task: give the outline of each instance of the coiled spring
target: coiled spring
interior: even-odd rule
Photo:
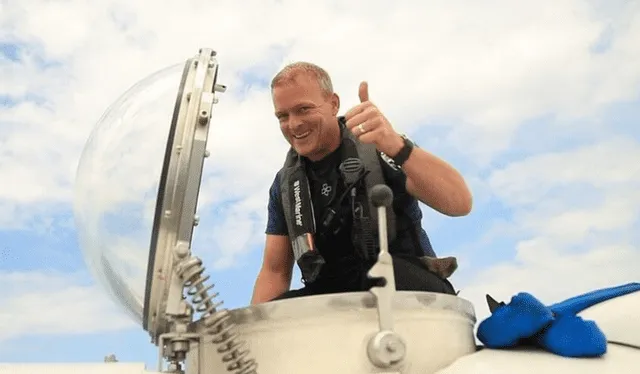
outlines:
[[[233,321],[230,312],[225,309],[217,309],[224,303],[220,301],[216,302],[213,301],[219,294],[211,292],[215,285],[204,285],[209,279],[209,275],[203,275],[205,268],[198,257],[193,256],[181,263],[178,271],[188,295],[192,297],[192,303],[196,311],[202,314],[202,319],[208,335],[212,337],[212,343],[218,346],[217,350],[222,356],[222,360],[227,366],[227,370],[235,374],[257,374],[257,364],[255,360],[247,357],[249,353],[249,349],[245,347],[246,343],[239,338],[237,327]]]

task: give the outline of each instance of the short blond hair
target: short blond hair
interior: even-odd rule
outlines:
[[[324,95],[328,96],[334,93],[332,82],[330,77],[326,70],[315,64],[303,61],[299,61],[287,65],[275,75],[271,82],[271,91],[278,85],[290,82],[296,78],[299,74],[306,74],[314,77],[317,81]]]

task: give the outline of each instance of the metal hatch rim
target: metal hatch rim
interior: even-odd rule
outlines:
[[[242,325],[266,321],[280,320],[284,321],[294,318],[311,318],[320,314],[342,311],[349,311],[363,309],[376,310],[375,297],[367,291],[306,296],[299,298],[278,300],[260,304],[248,306],[230,310],[235,323]],[[417,291],[396,291],[392,303],[394,311],[405,310],[435,310],[453,313],[473,325],[477,322],[477,318],[474,305],[468,300],[455,295],[441,293]]]
[[[177,128],[179,115],[191,64],[194,58],[190,58],[184,64],[183,71],[176,98],[167,140],[156,200],[154,218],[150,242],[143,308],[143,328],[148,332],[150,328],[149,324],[150,304],[152,285],[158,251],[157,247],[163,214],[163,208],[168,181],[168,174],[173,152],[175,136]]]
[[[197,137],[199,127],[205,127],[204,145],[206,145],[216,85],[218,69],[214,51],[210,49],[201,49],[196,57],[187,60],[183,74],[172,121],[172,136],[168,139],[163,168],[161,187],[163,193],[158,193],[149,260],[154,265],[148,267],[144,311],[144,328],[152,337],[152,341],[156,341],[159,335],[166,331],[168,320],[164,314],[169,290],[175,264],[174,251],[178,245],[186,245],[190,251],[193,230],[196,223],[193,219],[197,205],[202,173],[202,161],[206,155],[206,149],[194,148],[196,144],[202,145],[202,138],[199,143]],[[208,114],[205,123],[199,114]],[[191,220],[184,221],[189,216]],[[205,109],[202,105],[210,106]]]

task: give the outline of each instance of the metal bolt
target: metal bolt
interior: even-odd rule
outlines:
[[[180,258],[185,258],[189,253],[189,247],[186,243],[182,242],[181,242],[176,246],[175,251],[175,252],[179,259]]]
[[[197,215],[196,216],[195,214],[194,219],[193,225],[195,226],[198,226],[200,219],[201,218]]]
[[[386,345],[386,350],[391,353],[392,353],[396,352],[397,348],[397,346],[396,342],[392,341],[388,341]]]
[[[199,122],[201,125],[205,125],[207,124],[209,120],[208,115],[208,111],[204,110],[202,110],[200,114],[199,121]]]
[[[171,210],[167,210],[164,212],[164,216],[168,218],[169,217],[170,217],[172,213]]]
[[[204,157],[206,158],[210,157],[210,152],[209,150],[205,150]]]

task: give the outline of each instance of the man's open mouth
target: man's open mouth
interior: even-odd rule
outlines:
[[[293,134],[293,137],[298,140],[306,138],[311,132],[311,130],[309,130],[305,132],[300,134]]]

